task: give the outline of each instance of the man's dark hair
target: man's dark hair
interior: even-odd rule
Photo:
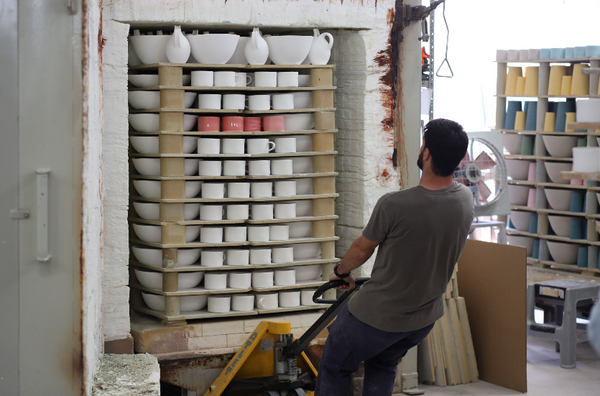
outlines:
[[[432,170],[438,176],[446,177],[452,175],[466,153],[468,145],[468,138],[462,126],[454,121],[440,118],[432,120],[425,125],[423,139],[425,148],[429,149],[432,160]]]

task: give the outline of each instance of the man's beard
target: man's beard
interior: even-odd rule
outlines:
[[[418,158],[417,163],[419,169],[423,170],[423,161],[424,151],[421,151]]]

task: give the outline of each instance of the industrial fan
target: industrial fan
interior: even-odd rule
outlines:
[[[468,133],[469,143],[466,155],[454,172],[454,180],[468,187],[473,193],[475,216],[505,215],[510,213],[510,204],[507,192],[507,173],[506,166],[502,152],[502,144],[500,132],[495,131],[489,132],[476,132]]]

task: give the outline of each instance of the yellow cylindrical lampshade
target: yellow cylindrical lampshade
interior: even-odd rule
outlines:
[[[522,67],[508,67],[505,89],[505,95],[513,96],[516,95],[517,82],[517,78],[522,76]]]
[[[517,130],[525,130],[526,120],[526,112],[517,111],[515,121],[515,125],[514,129]]]
[[[548,95],[552,96],[556,96],[560,95],[561,91],[562,81],[562,77],[566,75],[566,66],[551,66],[550,71],[548,91]]]
[[[545,116],[544,131],[549,132],[555,132],[556,114],[553,112],[546,112]]]
[[[570,124],[568,123],[575,123],[576,121],[576,113],[574,112],[566,112],[566,121],[565,132],[575,132],[575,129],[569,129],[566,127]]]
[[[517,77],[516,90],[516,94],[517,96],[521,96],[525,95],[525,85],[526,81],[525,77]]]
[[[527,67],[525,73],[525,85],[524,96],[537,96],[538,94],[539,67]]]
[[[590,66],[587,64],[575,64],[573,69],[573,73],[571,89],[571,95],[589,95],[589,75],[581,73],[583,69]]]
[[[562,78],[561,93],[559,93],[563,96],[567,96],[571,95],[572,76],[563,76]]]

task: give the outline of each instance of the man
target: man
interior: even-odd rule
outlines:
[[[424,129],[423,145],[417,163],[422,172],[419,186],[386,194],[380,198],[362,235],[354,241],[343,260],[335,266],[330,280],[343,279],[349,283],[348,290],[354,288],[355,280],[350,272],[363,264],[379,246],[370,281],[365,284],[342,310],[331,326],[319,370],[316,388],[316,396],[348,396],[351,383],[351,374],[357,370],[360,362],[365,361],[363,396],[383,396],[392,394],[397,364],[407,351],[427,336],[434,324],[444,313],[443,295],[456,263],[464,248],[473,218],[473,196],[468,188],[453,181],[453,172],[465,155],[469,139],[460,124],[446,119],[437,119],[429,122]]]

